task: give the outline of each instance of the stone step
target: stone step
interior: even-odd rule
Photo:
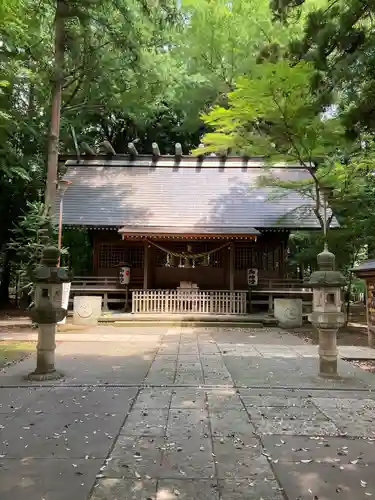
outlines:
[[[109,313],[101,316],[98,323],[105,324],[110,324],[114,326],[146,326],[151,324],[155,324],[159,326],[188,326],[192,327],[205,326],[221,326],[236,327],[259,328],[266,326],[277,326],[277,320],[273,317],[267,314],[261,315],[207,315],[199,314],[177,315],[151,314],[137,315],[122,313]]]

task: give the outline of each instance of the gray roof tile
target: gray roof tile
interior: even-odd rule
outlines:
[[[258,185],[260,177],[269,173],[285,181],[303,180],[309,178],[309,173],[304,169],[296,167],[265,168],[261,161],[250,160],[246,163],[240,158],[227,160],[224,167],[219,158],[206,158],[201,165],[196,158],[183,159],[176,165],[173,157],[161,159],[155,167],[150,159],[142,158],[133,162],[116,157],[112,160],[86,160],[78,165],[73,161],[67,162],[68,169],[65,178],[73,181],[64,197],[63,224],[68,225],[128,227],[129,232],[140,230],[158,231],[167,228],[172,232],[195,232],[199,230],[221,233],[251,233],[255,228],[318,228],[319,224],[312,210],[313,201],[297,193]]]
[[[351,270],[354,272],[358,272],[375,271],[375,259],[371,259],[363,262]]]

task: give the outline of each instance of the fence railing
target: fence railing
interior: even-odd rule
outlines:
[[[228,314],[245,314],[247,305],[247,291],[207,291],[189,290],[185,291],[177,290],[133,290],[132,295],[132,313],[185,313]]]

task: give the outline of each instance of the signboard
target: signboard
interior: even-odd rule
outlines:
[[[254,286],[258,285],[258,269],[256,268],[249,268],[251,269],[247,269],[247,282],[249,286]]]

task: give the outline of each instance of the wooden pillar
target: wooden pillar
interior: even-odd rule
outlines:
[[[229,249],[230,250],[229,255],[229,288],[232,292],[234,289],[234,285],[235,265],[235,243],[231,241]]]
[[[148,288],[148,284],[149,264],[149,245],[147,241],[145,241],[144,244],[144,273],[143,286],[144,290],[147,290]]]

